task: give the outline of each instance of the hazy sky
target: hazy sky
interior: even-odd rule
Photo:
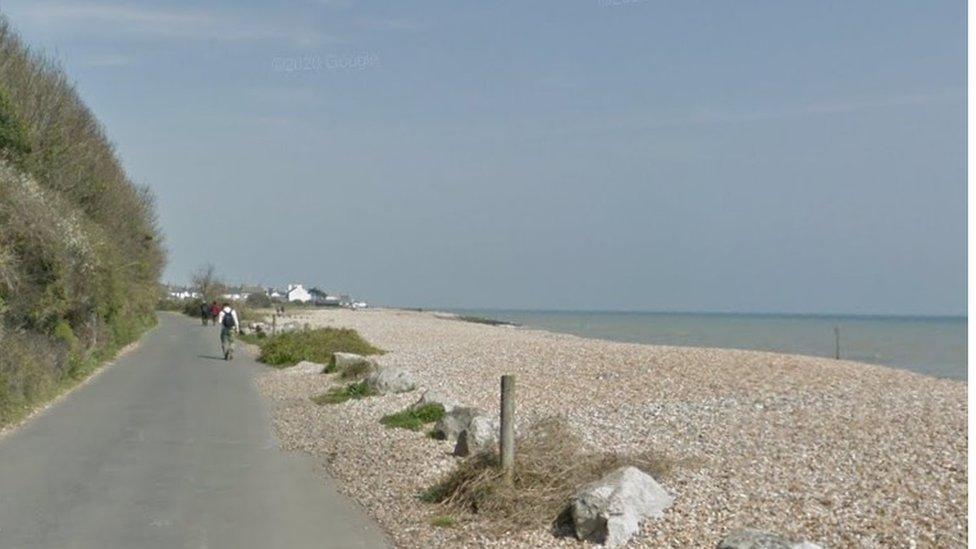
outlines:
[[[295,280],[382,303],[407,306],[946,314],[966,312],[966,4],[962,1],[736,1],[377,2],[334,0],[184,2],[0,0],[0,7],[28,42],[61,59],[86,102],[103,122],[132,178],[154,188],[170,254],[166,280],[181,283],[197,265],[211,260],[229,280],[281,285]]]

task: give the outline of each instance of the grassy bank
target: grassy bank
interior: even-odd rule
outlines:
[[[156,322],[153,311],[157,295],[157,281],[164,262],[152,194],[130,182],[98,123],[57,64],[29,50],[0,15],[0,427],[18,420],[32,409],[88,376],[94,369]]]
[[[331,364],[333,353],[352,353],[365,356],[383,354],[383,350],[374,346],[364,339],[354,330],[339,328],[319,328],[312,330],[300,330],[267,337],[260,337],[255,334],[242,335],[241,339],[259,347],[258,361],[277,368],[285,368],[303,361],[316,362],[325,366]],[[363,372],[353,370],[341,372],[347,378],[357,377]]]
[[[344,352],[365,355],[382,355],[383,351],[375,347],[361,337],[354,329],[319,328],[312,330],[291,332],[265,338],[251,340],[260,346],[259,361],[275,367],[285,367],[294,365],[302,361],[310,361],[325,365],[330,363],[334,352]]]

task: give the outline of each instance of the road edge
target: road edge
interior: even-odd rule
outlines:
[[[119,350],[112,359],[101,364],[88,375],[52,398],[36,406],[20,419],[10,424],[0,428],[0,443],[6,437],[17,431],[33,420],[57,405],[76,391],[90,383],[113,366],[122,358],[140,346],[144,338],[158,327],[158,323],[144,331],[138,339],[126,345]]]

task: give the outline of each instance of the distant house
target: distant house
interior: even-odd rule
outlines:
[[[336,307],[340,305],[340,298],[337,296],[328,294],[328,293],[316,287],[314,287],[309,290],[309,294],[311,295],[313,303],[318,306],[332,306]]]
[[[182,300],[189,299],[195,299],[201,296],[200,295],[199,292],[194,291],[187,288],[180,288],[170,287],[167,292],[168,296],[172,299]]]
[[[246,300],[252,293],[263,293],[263,289],[259,287],[241,285],[241,286],[227,289],[226,293],[222,294],[222,297],[227,300],[238,301]]]
[[[311,294],[300,284],[289,284],[287,291],[285,294],[287,301],[292,302],[297,302],[306,303],[312,300]]]

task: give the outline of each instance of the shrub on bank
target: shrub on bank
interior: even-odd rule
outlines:
[[[378,394],[364,382],[357,382],[341,387],[334,388],[323,394],[311,398],[312,401],[318,405],[333,404],[339,404],[352,399],[361,399]]]
[[[251,294],[246,298],[245,303],[249,308],[259,309],[264,308],[269,309],[273,307],[273,303],[270,297],[263,293],[258,293],[256,292]]]
[[[325,364],[331,363],[333,352],[345,352],[366,355],[382,354],[382,351],[364,340],[354,329],[320,328],[312,330],[288,332],[264,339],[261,343],[261,351],[258,360],[269,365],[282,367],[294,365],[303,360]]]
[[[158,299],[157,281],[164,261],[151,193],[129,181],[96,119],[85,106],[58,65],[30,51],[0,15],[0,426],[11,422],[88,373],[155,322],[153,311]]]

